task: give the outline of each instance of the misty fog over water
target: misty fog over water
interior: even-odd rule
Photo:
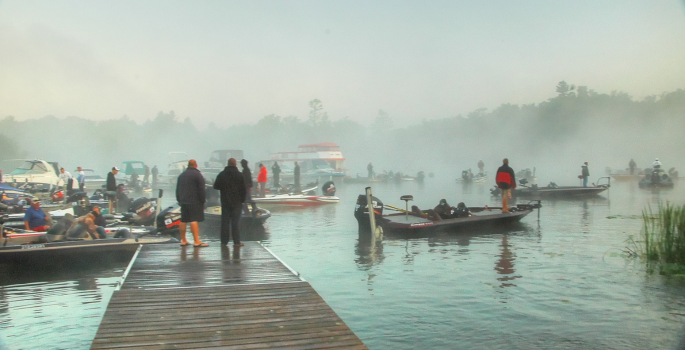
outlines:
[[[348,177],[367,177],[367,164],[372,163],[376,174],[392,171],[412,176],[423,170],[425,181],[373,182],[374,194],[388,204],[404,206],[398,197],[411,193],[419,207],[429,209],[445,198],[452,204],[497,207],[502,201],[490,195],[496,171],[505,156],[514,170],[534,169],[538,184],[578,185],[582,162],[589,162],[590,182],[627,168],[631,158],[644,170],[658,157],[664,168],[685,172],[685,0],[601,2],[495,1],[488,2],[346,1],[165,1],[0,0],[0,170],[6,175],[25,158],[57,162],[72,174],[79,165],[104,177],[111,168],[133,160],[157,166],[162,175],[181,152],[204,166],[213,150],[242,150],[256,176],[257,163],[278,152],[297,151],[302,144],[335,143],[340,147]],[[535,348],[670,349],[683,335],[685,308],[682,276],[651,275],[642,260],[626,257],[627,242],[642,230],[641,210],[666,202],[685,204],[685,182],[677,179],[671,191],[642,191],[634,181],[614,181],[608,190],[593,198],[543,201],[542,208],[510,229],[429,234],[410,238],[387,235],[373,244],[361,240],[353,213],[354,202],[369,182],[337,181],[339,204],[273,211],[263,228],[244,240],[258,240],[305,278],[366,345],[374,349]],[[124,266],[18,276],[0,268],[0,348],[89,347]],[[485,184],[454,183],[464,169],[475,172],[480,159],[490,177]],[[218,250],[218,231],[202,229],[200,236]],[[166,188],[163,205],[174,203],[173,188]]]
[[[78,166],[97,169],[103,177],[110,168],[128,160],[141,160],[164,171],[171,160],[168,152],[184,152],[201,163],[208,161],[211,151],[218,149],[241,149],[252,164],[269,158],[270,153],[297,150],[297,145],[318,142],[333,142],[339,145],[345,159],[348,176],[366,175],[366,165],[372,161],[376,172],[399,171],[413,176],[419,171],[431,172],[440,177],[455,177],[468,168],[476,169],[476,163],[482,159],[486,165],[486,171],[493,173],[506,156],[514,169],[535,168],[539,182],[576,185],[582,162],[589,162],[592,180],[606,174],[607,167],[623,171],[631,158],[637,162],[638,168],[647,168],[658,157],[666,168],[685,169],[682,154],[685,144],[682,132],[685,128],[685,90],[680,89],[641,100],[632,99],[627,93],[598,93],[584,86],[574,87],[562,81],[555,88],[556,96],[544,101],[523,105],[503,104],[493,110],[480,109],[467,114],[441,119],[419,119],[405,127],[395,127],[392,116],[381,110],[371,124],[365,125],[347,118],[336,118],[328,114],[322,101],[311,100],[309,114],[305,116],[282,116],[275,114],[262,117],[254,123],[222,128],[212,124],[200,129],[189,119],[171,112],[162,112],[147,122],[138,123],[125,117],[102,121],[93,121],[77,117],[59,118],[50,116],[32,120],[20,121],[11,116],[0,119],[0,141],[3,145],[3,159],[36,158],[59,162],[71,171]]]

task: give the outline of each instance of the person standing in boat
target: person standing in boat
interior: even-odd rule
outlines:
[[[106,188],[107,194],[109,201],[109,213],[113,213],[114,206],[114,202],[116,199],[117,189],[117,185],[115,175],[119,172],[119,168],[115,166],[107,175],[106,184]]]
[[[281,169],[277,162],[274,162],[274,165],[272,166],[273,180],[273,185],[275,188],[279,188],[280,186],[280,177]]]
[[[198,222],[204,221],[204,204],[206,200],[205,185],[205,180],[201,173],[197,168],[197,163],[194,159],[188,160],[188,167],[177,178],[176,197],[181,209],[181,221],[179,228],[181,242],[181,246],[185,246],[189,244],[186,238],[186,227],[190,223],[190,229],[194,239],[194,247],[207,247],[208,244],[200,241]]]
[[[82,167],[79,166],[77,169],[78,171],[77,182],[78,180],[79,191],[84,191],[85,185],[85,173],[83,172]]]
[[[484,174],[484,164],[482,160],[479,160],[478,164],[477,165],[479,169],[479,173],[482,174]]]
[[[630,175],[634,175],[636,168],[636,164],[634,160],[632,158],[629,163],[629,169]]]
[[[73,187],[73,178],[71,174],[63,168],[60,168],[60,173],[59,178],[63,183],[63,188],[65,196],[66,197],[67,197],[68,193]]]
[[[157,176],[158,178],[159,171],[156,165],[151,169],[151,172],[153,184],[156,184],[157,182]]]
[[[589,162],[584,162],[584,163],[581,167],[582,171],[581,175],[583,179],[583,187],[587,187],[588,178],[590,174],[589,172],[588,163]]]
[[[221,207],[221,229],[220,237],[222,246],[227,245],[232,235],[235,248],[245,245],[240,240],[239,223],[243,207],[247,193],[244,177],[237,168],[237,164],[234,158],[228,159],[228,165],[223,171],[219,173],[214,183],[213,187],[220,191]],[[264,167],[260,162],[260,169]]]
[[[658,160],[660,159],[656,158],[652,165],[654,169],[660,169],[662,165],[662,163]]]
[[[496,175],[496,182],[497,186],[501,189],[502,201],[502,213],[509,213],[508,205],[508,201],[512,196],[511,191],[516,188],[515,174],[512,168],[508,165],[509,163],[508,158],[503,158],[503,165],[498,168]]]
[[[371,162],[367,165],[368,178],[369,180],[373,179],[374,174],[373,170],[373,166]]]
[[[266,197],[265,196],[265,188],[267,181],[267,170],[265,166],[261,163],[259,163],[259,173],[257,179],[257,180],[259,187],[259,196],[262,198]]]
[[[301,189],[301,183],[300,185],[301,179],[301,173],[299,164],[295,161],[294,174],[294,179],[295,193],[300,194],[302,190]]]
[[[243,169],[242,174],[244,179],[246,190],[246,197],[243,206],[244,215],[249,213],[248,208],[248,204],[250,204],[252,208],[252,217],[255,217],[258,208],[257,207],[255,202],[252,198],[252,191],[253,183],[252,178],[251,171],[248,166],[248,162],[245,158],[241,160],[241,165]]]
[[[148,184],[149,184],[149,180],[151,172],[150,167],[147,165],[145,165],[144,168],[144,174],[143,183]]]

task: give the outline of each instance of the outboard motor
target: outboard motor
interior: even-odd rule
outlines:
[[[136,214],[129,220],[132,224],[144,226],[150,226],[154,224],[156,210],[155,203],[156,202],[147,197],[143,197],[137,199],[132,202],[128,208],[128,212]]]
[[[369,212],[367,202],[367,198],[366,194],[362,194],[364,195],[359,195],[355,206],[355,210],[354,215],[358,222],[359,230],[363,232],[366,231],[370,231],[370,225],[368,213]],[[373,210],[374,211],[376,220],[380,220],[382,216],[383,212],[383,202],[375,196],[372,196],[372,200]]]
[[[334,196],[336,191],[335,185],[334,185],[333,181],[329,181],[325,183],[324,183],[322,187],[322,192],[323,196]]]
[[[157,228],[159,233],[165,233],[170,234],[176,232],[180,223],[181,215],[180,207],[177,203],[160,211],[156,218]]]

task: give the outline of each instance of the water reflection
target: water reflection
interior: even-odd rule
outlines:
[[[501,282],[500,286],[501,288],[508,287],[514,287],[517,286],[509,281],[523,277],[519,275],[514,275],[516,271],[514,268],[514,263],[516,256],[514,252],[510,250],[510,245],[508,241],[509,237],[509,235],[502,235],[502,240],[500,246],[501,252],[494,268],[498,275],[504,275],[496,279]]]

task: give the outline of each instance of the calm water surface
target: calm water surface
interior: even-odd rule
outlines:
[[[668,200],[682,205],[685,191],[679,183],[673,191],[656,193],[639,190],[636,183],[614,183],[609,193],[593,199],[568,201],[545,201],[538,220],[535,213],[523,219],[520,225],[510,230],[474,231],[456,234],[436,234],[410,238],[385,235],[383,241],[373,244],[359,237],[353,211],[357,195],[363,193],[365,185],[337,184],[341,204],[294,210],[274,211],[266,226],[266,232],[249,234],[246,238],[260,239],[280,258],[304,277],[371,349],[453,349],[457,348],[510,349],[553,348],[582,349],[672,349],[683,334],[685,310],[685,279],[646,274],[643,263],[625,258],[623,251],[630,236],[638,234],[641,226],[639,215],[646,205]],[[41,348],[88,349],[124,266],[112,266],[46,276],[18,276],[14,273],[0,271],[0,338],[6,349]],[[374,194],[388,204],[403,206],[399,195],[413,194],[418,207],[433,207],[444,197],[452,206],[463,200],[468,205],[497,205],[498,201],[489,195],[489,185],[464,186],[447,180],[427,179],[425,185],[410,182],[374,185]],[[203,237],[218,249],[218,232],[202,232]]]

